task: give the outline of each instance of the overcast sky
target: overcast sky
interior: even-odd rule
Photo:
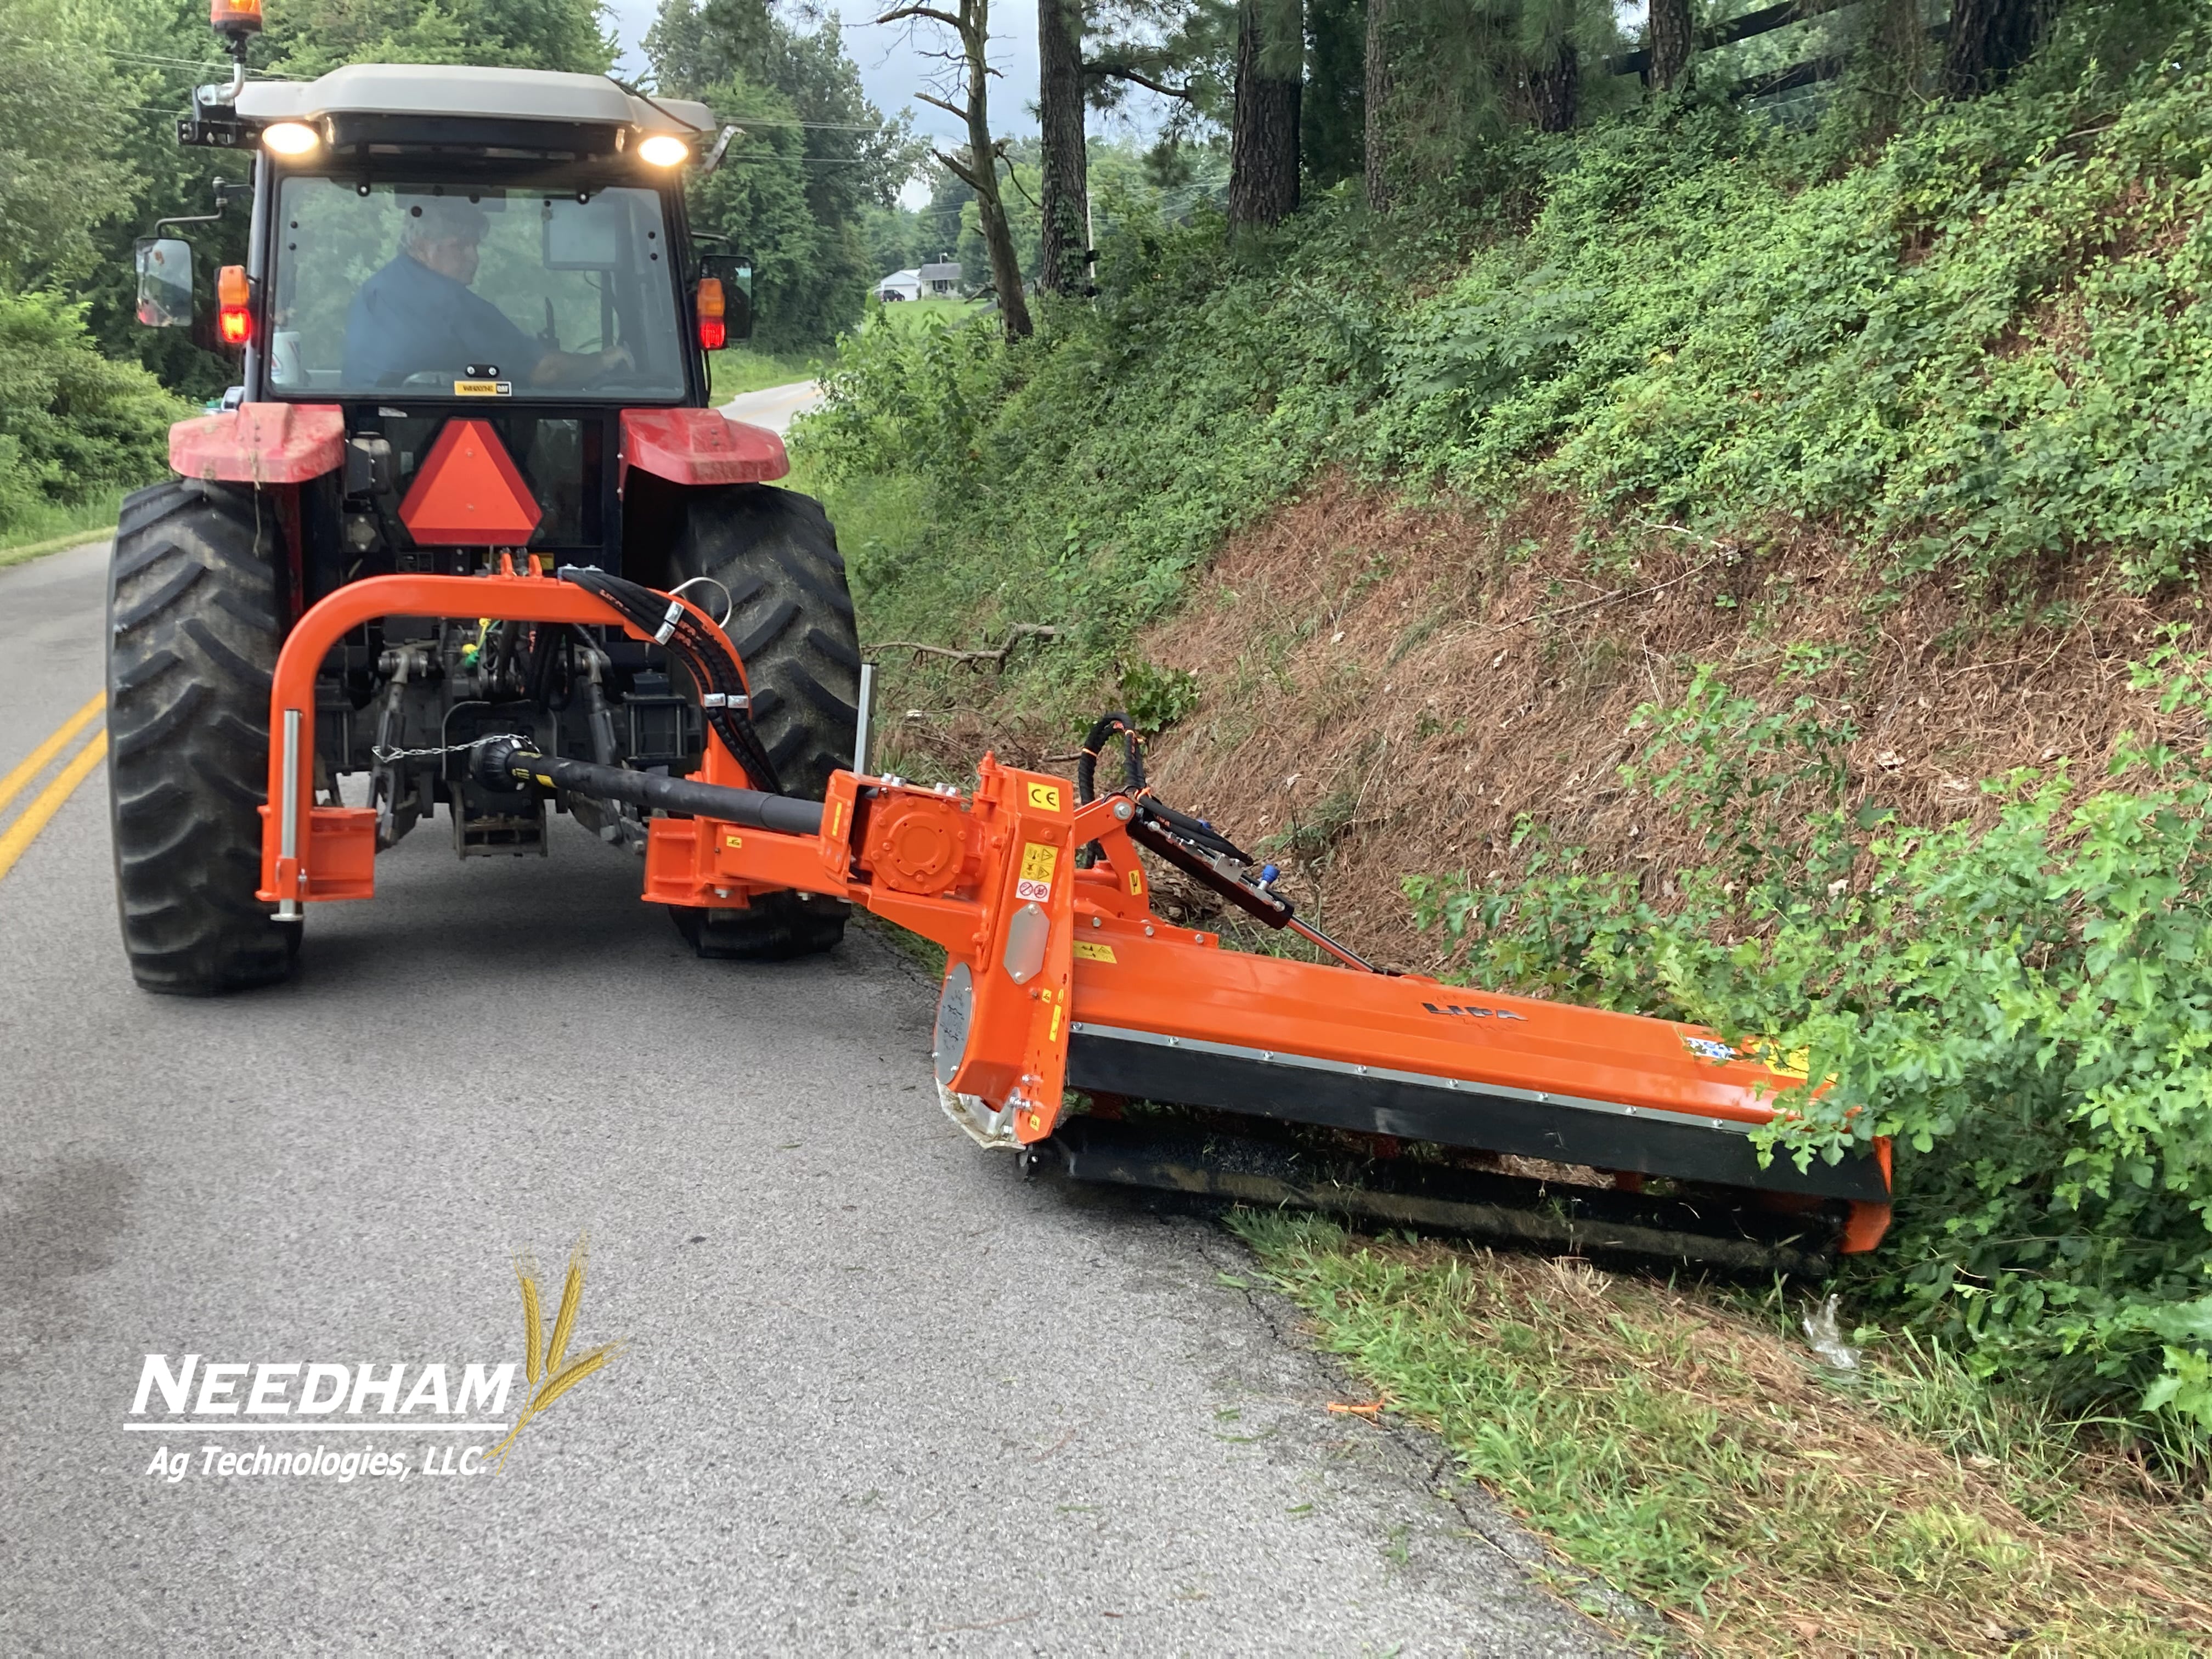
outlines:
[[[942,85],[940,66],[925,54],[945,32],[932,25],[878,27],[872,20],[890,6],[870,0],[833,0],[843,25],[846,49],[858,66],[866,94],[888,116],[909,108],[921,133],[956,143],[965,135],[949,114],[915,100],[915,91]],[[1037,125],[1031,109],[1037,90],[1036,14],[1034,0],[1005,0],[992,7],[992,64],[1001,75],[991,86],[993,127],[1001,136],[1034,133]],[[634,74],[645,67],[639,45],[658,14],[658,0],[610,0],[610,10],[623,47],[623,66]]]

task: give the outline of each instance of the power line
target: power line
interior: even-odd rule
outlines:
[[[155,64],[170,65],[210,72],[226,77],[234,66],[228,63],[198,60],[129,52],[109,48],[93,48],[103,55],[112,58]],[[249,70],[249,76],[264,79],[295,82],[301,78],[276,70]]]

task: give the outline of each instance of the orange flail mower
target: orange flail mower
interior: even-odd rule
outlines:
[[[769,893],[803,892],[859,905],[944,947],[948,960],[935,1030],[935,1073],[948,1114],[977,1140],[1073,1178],[1316,1207],[1559,1246],[1811,1272],[1879,1243],[1889,1218],[1889,1147],[1800,1171],[1786,1156],[1762,1164],[1752,1138],[1796,1081],[1693,1026],[1449,986],[1425,976],[1377,971],[1306,925],[1233,842],[1152,794],[1127,733],[1125,786],[1100,793],[1094,761],[1122,724],[1103,720],[1075,781],[981,760],[970,793],[839,770],[819,802],[753,788],[743,665],[718,626],[690,602],[588,569],[541,574],[533,559],[527,574],[383,577],[351,583],[309,609],[288,636],[276,669],[260,899],[294,918],[306,902],[370,896],[377,836],[373,811],[314,804],[314,686],[325,653],[372,616],[489,618],[544,627],[614,627],[683,656],[710,719],[702,766],[686,779],[546,754],[527,730],[482,733],[446,757],[485,789],[623,803],[647,813],[643,898],[675,907],[741,908]],[[1299,932],[1340,960],[1327,964],[1227,949],[1216,933],[1172,925],[1154,911],[1143,850],[1204,884],[1263,924]]]

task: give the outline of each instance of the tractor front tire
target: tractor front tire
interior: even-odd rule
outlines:
[[[725,630],[739,654],[750,689],[751,718],[786,793],[819,800],[833,772],[851,764],[856,726],[860,656],[853,606],[833,528],[817,501],[772,485],[738,485],[694,493],[669,562],[671,586],[702,575],[721,585],[730,601]],[[849,908],[842,901],[784,891],[756,896],[742,908],[669,907],[678,928],[700,956],[751,961],[785,960],[828,951],[842,939]],[[689,595],[713,614],[720,596],[703,586]]]
[[[257,900],[269,760],[269,696],[281,638],[277,523],[273,502],[256,502],[252,489],[181,479],[135,492],[123,504],[110,574],[107,609],[108,769],[114,861],[124,945],[136,982],[149,991],[202,996],[283,981],[300,946],[300,925],[274,921],[271,907]]]

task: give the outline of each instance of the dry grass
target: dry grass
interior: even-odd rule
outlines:
[[[1328,1224],[1255,1215],[1243,1228],[1279,1284],[1313,1314],[1323,1345],[1346,1355],[1390,1407],[1440,1431],[1462,1463],[1571,1561],[1659,1607],[1692,1645],[1709,1653],[2180,1653],[2212,1648],[2212,1536],[2203,1506],[2155,1503],[2142,1496],[2131,1466],[2046,1423],[2032,1447],[2007,1443],[2019,1423],[1960,1426],[1990,1402],[1937,1356],[1874,1359],[1854,1389],[1826,1375],[1778,1320],[1574,1261],[1346,1237]]]
[[[1642,869],[1656,900],[1672,869],[1702,860],[1621,791],[1616,772],[1647,740],[1627,729],[1638,704],[1675,701],[1698,662],[1717,662],[1734,688],[1771,705],[1809,691],[1825,720],[1852,721],[1863,734],[1848,753],[1856,790],[1923,824],[1990,812],[1978,779],[2065,757],[2081,776],[2098,775],[2122,731],[2160,729],[2155,702],[2130,690],[2127,669],[2169,623],[2196,619],[2193,597],[2151,601],[2049,583],[1996,617],[1991,598],[1931,578],[1884,603],[1850,547],[1805,530],[1757,550],[1660,526],[1597,527],[1564,500],[1536,500],[1494,521],[1448,507],[1410,507],[1332,479],[1224,547],[1185,610],[1142,642],[1142,655],[1200,675],[1201,707],[1153,747],[1152,770],[1164,794],[1255,842],[1277,846],[1323,899],[1332,930],[1407,965],[1434,966],[1436,947],[1413,933],[1399,884],[1412,872],[1511,870],[1514,818],[1528,811],[1600,866]],[[932,749],[991,738],[1036,759],[1059,739],[991,708],[957,716],[930,735]],[[1785,646],[1825,653],[1823,671],[1780,683]]]

